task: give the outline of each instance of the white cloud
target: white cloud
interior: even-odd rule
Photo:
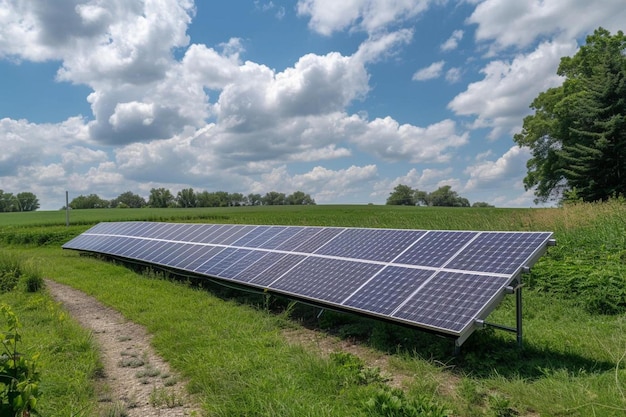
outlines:
[[[463,38],[464,34],[464,30],[455,30],[452,34],[441,46],[441,50],[444,51],[450,51],[456,49],[458,46],[459,41]]]
[[[383,30],[389,26],[414,17],[428,9],[429,5],[438,1],[436,0],[395,0],[391,2],[387,0],[347,0],[343,1],[329,0],[299,0],[297,6],[298,16],[310,16],[309,27],[318,33],[329,36],[334,32],[347,29],[365,31],[369,33],[375,33]]]
[[[417,81],[424,81],[437,78],[441,76],[442,71],[446,61],[441,60],[433,63],[427,67],[421,69],[415,72],[412,77],[412,80]]]
[[[460,81],[462,74],[461,68],[455,67],[454,68],[450,68],[446,73],[445,77],[447,82],[454,83]]]
[[[563,37],[563,39],[574,39],[592,31],[600,25],[611,31],[622,29],[626,18],[626,9],[623,0],[604,0],[600,3],[586,0],[567,0],[555,1],[533,0],[516,1],[504,0],[485,0],[479,4],[466,22],[478,25],[475,36],[478,41],[494,41],[490,45],[490,52],[494,53],[508,47],[515,47],[522,48],[530,45],[538,39],[544,37]]]
[[[350,200],[363,193],[378,176],[378,171],[376,165],[358,166],[353,165],[345,169],[332,170],[318,165],[311,170],[302,174],[291,175],[286,166],[281,166],[262,176],[261,181],[253,184],[251,189],[255,192],[265,192],[272,190],[288,193],[298,190],[305,190],[319,203],[326,203],[334,201],[339,198]]]
[[[535,97],[543,90],[560,85],[562,81],[561,77],[556,75],[556,70],[562,56],[572,55],[576,48],[575,43],[544,42],[539,45],[536,50],[528,54],[521,54],[517,56],[510,62],[499,60],[491,61],[480,71],[485,75],[484,79],[470,84],[465,91],[459,94],[447,105],[455,114],[467,116],[475,115],[474,128],[492,127],[490,138],[495,140],[504,133],[511,133],[520,128],[523,116],[529,113],[529,106]]]
[[[468,133],[458,134],[456,130],[456,125],[454,121],[447,119],[424,128],[406,124],[401,125],[389,116],[383,119],[379,118],[360,126],[352,120],[352,140],[361,149],[387,161],[408,161],[412,163],[428,162],[433,163],[443,163],[450,160],[453,150],[464,145],[468,142]],[[355,132],[357,127],[364,129],[360,135]]]
[[[513,146],[505,153],[501,157],[494,161],[485,160],[475,165],[468,166],[464,172],[470,177],[465,186],[465,190],[507,188],[511,186],[520,186],[525,175],[526,162],[531,156],[528,148],[521,148],[517,146]]]

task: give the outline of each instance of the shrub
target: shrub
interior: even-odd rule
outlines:
[[[44,283],[41,272],[35,263],[31,260],[26,261],[16,255],[3,252],[0,252],[0,293],[12,291],[18,286],[18,283],[23,282],[26,291],[31,292],[35,292],[39,290],[43,287]]]

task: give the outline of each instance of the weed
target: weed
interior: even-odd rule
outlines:
[[[172,391],[169,391],[164,388],[157,388],[155,387],[150,394],[149,401],[152,406],[157,407],[163,407],[172,408],[184,405],[183,399],[176,393]]]
[[[499,394],[491,394],[488,399],[489,407],[494,417],[513,417],[519,414],[516,410],[512,408],[510,404],[510,400]]]
[[[128,417],[128,413],[125,405],[121,402],[116,402],[107,405],[99,416],[103,417]]]
[[[397,389],[391,389],[386,387],[380,389],[371,397],[364,404],[365,409],[370,417],[448,417],[452,412],[443,406],[426,397],[408,398],[404,391]]]
[[[149,364],[147,364],[145,368],[137,372],[136,375],[137,378],[142,378],[146,377],[149,378],[158,376],[161,372],[160,370]]]
[[[36,410],[37,399],[39,395],[39,383],[40,377],[37,368],[37,360],[39,355],[35,355],[30,359],[18,351],[18,344],[21,340],[21,334],[18,330],[21,326],[17,317],[8,305],[2,303],[0,310],[3,314],[6,321],[6,330],[0,334],[0,338],[4,350],[0,356],[0,415],[28,415]]]

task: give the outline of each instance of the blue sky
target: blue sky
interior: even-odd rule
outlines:
[[[150,188],[166,187],[175,194],[182,189],[252,193],[305,191],[320,204],[351,203],[383,203],[395,186],[402,183],[427,192],[447,184],[471,202],[484,201],[503,207],[532,207],[534,195],[522,185],[529,150],[518,148],[512,140],[537,93],[563,82],[555,73],[561,56],[573,56],[587,35],[600,26],[614,32],[625,29],[626,11],[622,0],[519,0],[450,1],[440,0],[241,0],[210,2],[183,0],[0,0],[0,189],[14,193],[29,191],[38,195],[43,210],[63,207],[66,189],[72,197],[94,193],[109,200],[128,190],[148,198]]]

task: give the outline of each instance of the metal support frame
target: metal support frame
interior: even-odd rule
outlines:
[[[506,294],[515,294],[516,298],[516,326],[514,327],[488,322],[480,319],[476,320],[476,326],[480,328],[489,327],[509,332],[516,333],[516,337],[518,348],[523,349],[523,339],[522,300],[522,291],[523,283],[522,285],[519,278],[515,287],[507,287]],[[459,339],[455,340],[454,353],[456,357],[460,352],[461,343],[459,343]]]

